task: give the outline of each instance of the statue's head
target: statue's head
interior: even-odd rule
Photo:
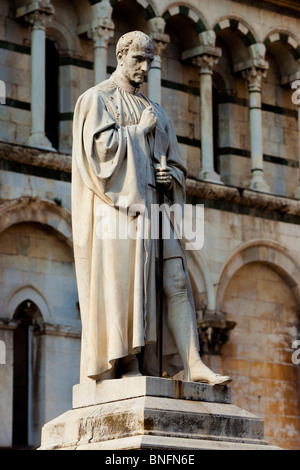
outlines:
[[[122,74],[132,85],[137,86],[141,85],[150,69],[154,56],[154,48],[151,38],[144,33],[139,31],[133,31],[122,36],[117,43],[116,52],[118,63],[118,72]]]

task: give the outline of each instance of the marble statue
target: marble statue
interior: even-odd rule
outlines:
[[[151,205],[157,203],[157,185],[164,186],[165,200],[184,205],[186,171],[182,162],[176,137],[170,118],[159,105],[151,101],[139,91],[154,58],[154,49],[151,39],[142,32],[135,31],[122,36],[118,42],[116,50],[118,64],[116,70],[109,79],[88,90],[78,99],[74,113],[72,187],[72,213],[75,262],[82,324],[81,367],[81,382],[97,380],[155,374],[155,344],[157,340],[157,273],[158,241],[151,238],[151,221],[149,217]],[[219,384],[228,384],[232,378],[213,373],[202,361],[199,354],[199,344],[193,300],[184,251],[179,240],[172,236],[164,242],[164,329],[163,356],[172,371],[184,369],[183,380]],[[137,228],[133,236],[119,236],[108,223],[114,220],[122,220],[123,225]],[[166,157],[166,166],[160,165],[162,156]]]

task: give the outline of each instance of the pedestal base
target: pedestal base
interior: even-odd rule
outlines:
[[[263,420],[231,404],[230,386],[212,386],[204,384],[151,377],[136,377],[127,379],[110,380],[76,385],[73,390],[73,409],[43,426],[41,450],[127,450],[131,449],[190,450],[217,449],[222,450],[245,449],[276,449],[264,440]]]
[[[260,192],[269,193],[271,192],[269,186],[264,179],[262,170],[252,170],[252,176],[251,181],[249,187],[251,190]]]
[[[40,149],[49,151],[56,152],[48,138],[43,134],[32,134],[29,138],[26,143],[29,147],[32,147]]]
[[[221,181],[221,178],[219,174],[217,173],[212,169],[204,169],[200,172],[199,177],[199,179],[202,180],[213,183],[221,184],[221,185],[225,184]]]

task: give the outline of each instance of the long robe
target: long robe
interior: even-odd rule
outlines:
[[[88,380],[87,377],[96,379],[104,372],[110,369],[114,360],[140,351],[144,344],[156,343],[156,273],[157,241],[151,239],[151,205],[158,202],[155,188],[155,164],[160,162],[161,155],[165,155],[172,172],[174,182],[171,197],[172,203],[184,204],[185,188],[185,169],[182,163],[176,136],[170,119],[162,108],[131,87],[126,89],[115,74],[109,79],[90,89],[79,98],[75,107],[73,127],[72,212],[75,264],[82,324],[81,367],[81,381]],[[125,215],[127,221],[145,232],[142,236],[131,237],[105,236],[108,221]],[[139,124],[143,110],[151,104],[159,120],[155,131],[145,136],[143,130]],[[165,257],[184,257],[182,249],[178,240],[166,244]],[[177,352],[172,338],[165,325],[164,355]],[[133,207],[137,208],[131,215],[127,215],[127,209]]]

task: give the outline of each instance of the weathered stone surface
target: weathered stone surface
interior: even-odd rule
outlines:
[[[95,382],[89,382],[75,385],[73,389],[73,408],[95,405],[127,399],[151,396],[208,402],[225,403],[231,403],[231,398],[230,387],[216,387],[202,383],[188,382],[176,380],[170,380],[153,377],[142,376],[144,377],[135,377],[128,379],[124,379],[126,383],[118,379]]]
[[[42,434],[42,442],[40,450],[69,449],[79,450],[138,449],[254,449],[262,448],[274,449],[264,439],[264,430],[263,421],[254,415],[230,403],[230,390],[228,386],[213,386],[197,383],[191,383],[151,377],[137,377],[132,379],[109,380],[91,387],[82,385],[74,387],[74,408],[45,425]],[[92,403],[88,405],[89,396]],[[88,393],[84,399],[84,391]]]

